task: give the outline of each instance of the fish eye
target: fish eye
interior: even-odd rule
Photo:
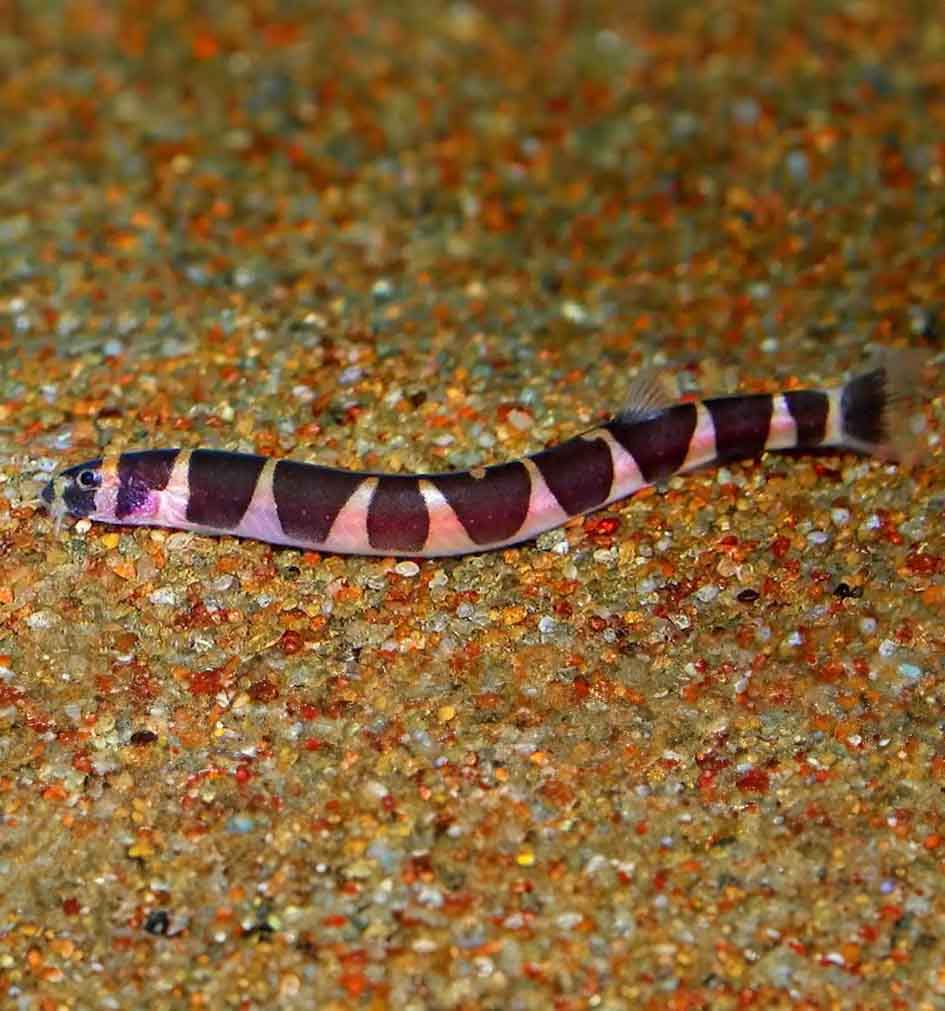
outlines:
[[[88,469],[84,469],[77,474],[76,478],[76,482],[82,489],[92,489],[98,486],[98,475],[94,470]]]

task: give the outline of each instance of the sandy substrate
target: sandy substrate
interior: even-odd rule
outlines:
[[[945,34],[935,10],[873,3],[355,3],[259,3],[185,4],[13,3],[0,24],[0,390],[0,1004],[13,1009],[547,1009],[940,1008],[945,1000],[945,671],[944,402],[931,390],[914,436],[925,457],[913,471],[851,456],[769,457],[677,479],[518,549],[438,563],[319,556],[226,538],[70,523],[57,533],[33,499],[52,470],[110,449],[211,445],[365,468],[441,470],[509,459],[573,434],[611,412],[639,366],[669,363],[687,391],[757,391],[841,381],[879,344],[920,347],[940,365],[945,264]]]

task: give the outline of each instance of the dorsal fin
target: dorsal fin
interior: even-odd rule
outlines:
[[[633,379],[628,390],[624,405],[616,417],[623,423],[633,423],[651,419],[678,400],[674,379],[663,369],[651,368],[640,372]]]

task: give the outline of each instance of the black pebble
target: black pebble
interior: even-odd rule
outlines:
[[[145,930],[152,935],[165,936],[168,932],[170,925],[170,918],[168,914],[165,910],[154,910],[148,914],[144,927]]]

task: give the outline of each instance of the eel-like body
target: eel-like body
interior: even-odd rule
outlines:
[[[914,393],[914,370],[900,365],[905,356],[889,355],[882,364],[838,387],[768,394],[738,395],[687,402],[671,402],[651,375],[636,382],[627,407],[612,419],[569,440],[519,460],[460,472],[401,474],[355,472],[284,459],[205,449],[159,449],[122,453],[83,463],[65,470],[45,487],[41,496],[57,520],[67,515],[118,524],[159,526],[247,538],[321,552],[391,556],[436,557],[480,552],[526,541],[575,517],[622,499],[645,486],[711,463],[756,457],[769,450],[815,450],[828,447],[889,456],[895,408]]]

